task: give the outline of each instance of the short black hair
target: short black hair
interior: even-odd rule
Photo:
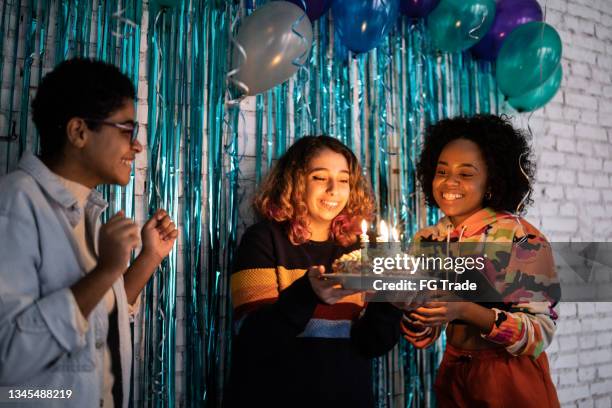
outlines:
[[[527,135],[513,126],[507,116],[482,114],[469,117],[459,117],[441,120],[427,129],[421,155],[417,165],[417,176],[427,203],[431,206],[437,207],[433,194],[432,182],[434,178],[439,157],[443,149],[448,143],[458,139],[472,140],[479,148],[487,165],[487,194],[482,205],[498,211],[520,212],[533,201],[531,197],[535,171],[535,165],[533,161]]]
[[[79,58],[63,61],[44,77],[39,85],[37,93],[32,103],[32,113],[33,121],[40,135],[41,158],[55,159],[60,157],[66,143],[66,125],[72,118],[77,117],[101,120],[106,118],[125,104],[127,100],[135,100],[136,92],[132,81],[116,67],[98,60]],[[94,131],[99,127],[99,123],[88,121],[87,126]]]

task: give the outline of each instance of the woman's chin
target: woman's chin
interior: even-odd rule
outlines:
[[[438,203],[438,206],[443,213],[447,216],[452,216],[456,215],[460,212],[456,207],[449,203]]]

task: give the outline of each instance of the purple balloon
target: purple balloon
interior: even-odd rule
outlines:
[[[496,0],[496,15],[492,26],[482,40],[472,47],[472,51],[475,56],[481,59],[492,61],[496,59],[504,41],[511,31],[520,25],[533,21],[542,21],[542,9],[536,0]]]
[[[285,0],[297,5],[304,10],[304,3],[306,6],[306,13],[311,22],[313,22],[318,19],[322,16],[328,11],[331,6],[333,0]]]
[[[400,12],[410,17],[417,18],[423,18],[427,16],[438,4],[440,0],[400,0]]]

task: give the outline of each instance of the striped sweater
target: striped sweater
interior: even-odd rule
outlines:
[[[264,220],[247,229],[236,254],[231,281],[231,289],[235,328],[232,371],[228,399],[231,406],[275,406],[281,404],[291,406],[373,406],[371,382],[371,358],[384,354],[393,347],[399,337],[401,312],[387,303],[364,303],[360,294],[349,296],[334,305],[326,305],[320,302],[311,287],[306,272],[309,266],[322,265],[330,272],[333,260],[355,249],[357,245],[342,247],[331,241],[292,245],[282,224]]]

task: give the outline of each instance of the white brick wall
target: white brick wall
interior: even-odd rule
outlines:
[[[546,20],[557,29],[563,41],[563,66],[565,75],[561,90],[551,102],[533,115],[530,121],[536,147],[538,168],[535,203],[526,217],[543,231],[551,241],[612,241],[612,102],[612,1],[606,0],[593,1],[539,0],[542,7],[546,7]],[[612,407],[612,303],[562,303],[557,336],[548,351],[554,381],[563,407]]]

